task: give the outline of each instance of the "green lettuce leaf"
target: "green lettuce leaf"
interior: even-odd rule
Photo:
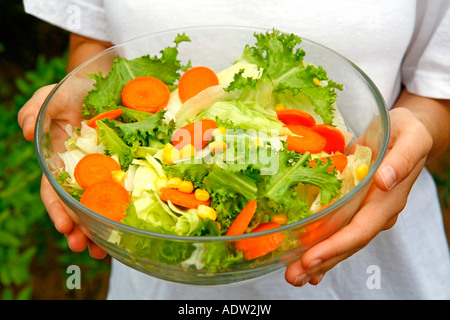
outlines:
[[[311,154],[307,153],[294,165],[290,167],[287,166],[279,170],[277,174],[269,177],[266,182],[265,191],[265,196],[275,202],[287,207],[294,207],[299,204],[297,193],[294,189],[299,183],[316,186],[320,189],[321,195],[321,204],[329,203],[333,198],[339,195],[339,191],[341,187],[341,181],[336,176],[334,172],[328,172],[331,162],[323,163],[318,160],[316,166],[311,168],[308,163]]]
[[[180,78],[180,71],[185,70],[188,66],[183,66],[178,58],[178,45],[182,42],[191,40],[184,34],[178,35],[174,41],[175,46],[166,48],[160,51],[160,57],[148,55],[129,60],[124,58],[115,58],[114,63],[108,74],[105,77],[102,72],[90,76],[95,80],[94,89],[90,91],[86,97],[84,105],[84,114],[93,116],[106,110],[110,109],[112,105],[122,105],[121,96],[123,88],[129,81],[135,78],[143,76],[151,76],[159,79],[169,86],[171,90],[175,89],[177,80]]]
[[[196,119],[212,119],[214,120],[219,119],[224,122],[231,121],[237,128],[244,129],[253,129],[257,130],[262,129],[280,129],[283,124],[276,118],[276,114],[271,114],[267,112],[257,104],[252,102],[244,103],[239,100],[234,100],[230,101],[220,101],[215,103],[210,107],[199,114]]]
[[[115,127],[120,131],[122,140],[130,146],[136,144],[143,147],[147,147],[152,145],[152,141],[157,141],[163,144],[170,142],[175,126],[174,122],[166,123],[164,121],[164,116],[167,110],[161,110],[142,120],[136,122],[116,124]]]
[[[254,64],[263,70],[260,79],[248,78],[243,78],[243,73],[241,72],[236,75],[233,81],[226,90],[231,91],[238,89],[246,91],[252,90],[256,91],[264,89],[267,97],[267,84],[274,95],[281,94],[289,92],[295,96],[301,95],[307,98],[315,107],[314,111],[321,117],[324,123],[332,124],[334,116],[334,105],[337,95],[335,89],[342,90],[342,85],[336,83],[328,78],[325,70],[321,66],[317,67],[311,64],[306,64],[303,60],[305,52],[298,47],[301,42],[301,38],[295,35],[283,33],[277,30],[263,34],[255,34],[256,42],[254,46],[247,45],[244,50],[243,55],[236,61]],[[276,99],[266,100],[271,102],[272,106],[276,104]],[[265,83],[265,85],[260,85],[260,83]]]
[[[137,145],[133,148],[129,146],[119,137],[115,131],[111,128],[103,121],[97,121],[97,125],[99,132],[100,141],[105,148],[105,154],[111,156],[118,155],[119,160],[122,170],[126,171],[128,167],[134,159],[133,155],[137,150]]]

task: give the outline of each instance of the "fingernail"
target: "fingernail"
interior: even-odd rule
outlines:
[[[395,170],[390,166],[385,166],[380,169],[379,173],[387,190],[391,190],[395,185],[396,184],[397,176]]]
[[[320,275],[313,277],[310,281],[310,283],[314,285],[318,285],[321,281],[324,275],[325,274],[320,274]]]
[[[28,116],[24,119],[23,124],[23,125],[22,129],[24,130],[30,126],[31,126],[34,121],[34,117],[30,115],[31,116]]]
[[[314,260],[309,264],[308,269],[311,269],[319,265],[323,262],[321,259],[318,259]]]
[[[297,276],[294,282],[294,286],[299,287],[303,286],[304,285],[308,282],[309,282],[310,278],[305,274],[301,274]]]

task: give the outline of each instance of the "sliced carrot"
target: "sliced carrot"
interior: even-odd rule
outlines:
[[[335,169],[338,171],[342,172],[346,167],[348,162],[347,156],[344,154],[340,153],[336,153],[328,157],[322,157],[319,159],[323,162],[327,162],[329,157],[331,160],[332,164],[329,169],[329,172],[331,172]],[[310,167],[314,167],[316,164],[315,158],[309,162]]]
[[[123,109],[112,109],[114,110],[109,110],[99,114],[88,120],[87,119],[86,125],[87,125],[95,129],[96,127],[97,129],[96,121],[104,119],[107,119],[105,118],[112,120],[118,117],[123,113]]]
[[[84,192],[80,200],[81,203],[90,209],[112,220],[119,222],[125,217],[127,207],[130,202],[130,197],[128,191],[121,185],[113,181],[110,180],[106,181],[100,181],[89,186]]]
[[[198,66],[190,69],[185,72],[181,77],[179,81],[178,88],[179,96],[182,103],[183,103],[207,88],[219,84],[218,77],[214,71],[207,67],[202,66]]]
[[[252,260],[264,256],[280,247],[284,240],[284,234],[280,232],[275,233],[266,235],[253,238],[245,239],[241,240],[236,243],[236,248],[241,251],[243,251],[244,259],[247,260]],[[280,227],[280,224],[273,222],[268,222],[266,223],[262,223],[252,230],[251,234],[252,233],[268,230]]]
[[[326,144],[324,148],[324,151],[330,154],[337,151],[343,153],[345,150],[345,138],[342,132],[337,128],[333,126],[325,124],[317,124],[310,129],[321,135],[326,139]]]
[[[304,231],[299,234],[300,239],[303,245],[312,245],[322,240],[330,235],[334,231],[336,231],[339,225],[339,220],[330,221],[329,217],[324,219],[325,220],[320,220],[309,225],[304,228]],[[329,204],[322,206],[321,210],[327,207]]]
[[[80,186],[85,189],[91,185],[98,182],[108,180],[112,180],[112,171],[122,170],[120,164],[112,158],[103,154],[96,153],[92,153],[85,156],[79,161],[75,167],[74,171],[74,175],[75,179]]]
[[[288,125],[301,125],[305,126],[310,127],[314,126],[316,123],[314,117],[305,111],[293,109],[282,109],[284,110],[279,110],[276,112],[279,120],[285,124]]]
[[[300,153],[304,153],[308,152],[313,153],[317,153],[322,151],[326,144],[325,138],[308,127],[300,125],[285,125],[295,136],[288,136],[286,141],[288,150],[293,151]]]
[[[244,233],[249,225],[256,211],[257,206],[257,202],[254,200],[250,200],[247,204],[238,215],[231,225],[226,234],[227,235],[229,236],[240,235]]]
[[[170,90],[166,84],[160,80],[154,77],[137,77],[126,84],[122,92],[122,102],[124,106],[128,108],[146,112],[155,113],[166,106],[170,98]]]
[[[188,124],[181,128],[175,131],[172,137],[172,144],[180,151],[185,145],[190,144],[194,146],[196,150],[200,150],[206,146],[207,142],[211,140],[213,130],[217,128],[217,124],[214,120],[208,119],[202,119]]]
[[[160,196],[162,201],[171,201],[173,204],[192,209],[197,209],[199,205],[203,205],[210,206],[210,200],[205,201],[197,200],[194,193],[185,193],[173,188],[161,188],[160,192],[161,192]]]

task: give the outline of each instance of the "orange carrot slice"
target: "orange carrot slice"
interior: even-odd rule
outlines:
[[[206,143],[211,140],[213,130],[217,128],[217,124],[214,120],[208,119],[202,119],[188,124],[174,132],[172,139],[172,144],[180,151],[185,145],[190,144],[194,146],[197,151],[205,147]]]
[[[314,117],[312,116],[308,113],[300,110],[292,109],[282,109],[284,110],[279,110],[276,112],[279,120],[285,124],[288,125],[301,125],[305,126],[310,127],[314,126],[316,123]]]
[[[275,233],[266,235],[253,238],[245,239],[241,240],[236,243],[236,248],[241,251],[243,251],[244,259],[247,260],[252,260],[264,256],[280,247],[284,240],[284,235],[280,231]],[[280,224],[273,222],[268,222],[266,223],[262,223],[252,230],[251,234],[252,233],[268,230],[280,227]]]
[[[103,154],[96,153],[92,153],[85,156],[79,161],[75,167],[74,171],[74,175],[75,179],[80,186],[85,189],[91,185],[98,182],[108,180],[112,180],[112,171],[122,170],[120,164],[112,158]]]
[[[183,103],[207,88],[219,84],[218,78],[214,71],[207,67],[202,66],[198,66],[190,69],[185,72],[181,77],[179,81],[178,88],[179,96],[182,103]]]
[[[238,215],[231,225],[226,234],[226,235],[231,236],[236,235],[240,235],[244,233],[249,225],[251,220],[253,217],[256,211],[257,206],[257,202],[254,200],[250,200],[247,204]]]
[[[97,129],[96,121],[104,119],[107,119],[105,118],[112,120],[118,117],[123,113],[123,109],[112,109],[114,110],[109,110],[99,114],[88,120],[87,119],[86,125],[87,125],[95,129],[96,127]]]
[[[286,141],[288,150],[293,151],[300,153],[307,153],[305,152],[316,153],[321,152],[325,146],[326,142],[325,138],[308,127],[300,125],[285,125],[295,136],[288,136]]]
[[[337,128],[333,126],[325,124],[318,124],[310,128],[314,131],[322,136],[326,139],[326,144],[324,148],[324,151],[330,154],[337,151],[343,153],[345,150],[345,138],[342,132]]]
[[[127,207],[130,202],[130,197],[128,192],[122,185],[110,180],[108,181],[100,181],[89,186],[84,192],[80,200],[81,203],[90,209],[112,220],[119,222],[125,217]]]
[[[170,98],[170,90],[166,84],[157,78],[151,77],[138,77],[128,82],[123,89],[122,94],[122,102],[124,106],[128,108],[146,112],[155,113],[166,106]]]
[[[321,157],[320,159],[321,161],[326,163],[329,157],[331,160],[332,164],[329,169],[329,172],[331,172],[335,169],[338,171],[342,172],[346,167],[348,162],[347,156],[344,154],[340,153],[336,153],[328,157]],[[314,167],[316,164],[315,158],[309,162],[310,167]]]
[[[173,204],[192,209],[197,209],[199,205],[203,205],[210,206],[210,200],[205,201],[197,200],[194,193],[185,193],[173,188],[161,188],[160,192],[161,192],[160,196],[162,201],[171,201]]]

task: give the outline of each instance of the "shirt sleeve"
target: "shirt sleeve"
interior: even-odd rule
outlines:
[[[23,0],[25,12],[51,24],[73,33],[98,40],[105,41],[110,41],[107,25],[107,21],[103,4],[103,0]]]
[[[402,66],[402,73],[403,83],[408,90],[415,94],[432,98],[443,99],[450,99],[450,1],[442,0],[418,0],[417,11],[416,25],[413,36]]]

